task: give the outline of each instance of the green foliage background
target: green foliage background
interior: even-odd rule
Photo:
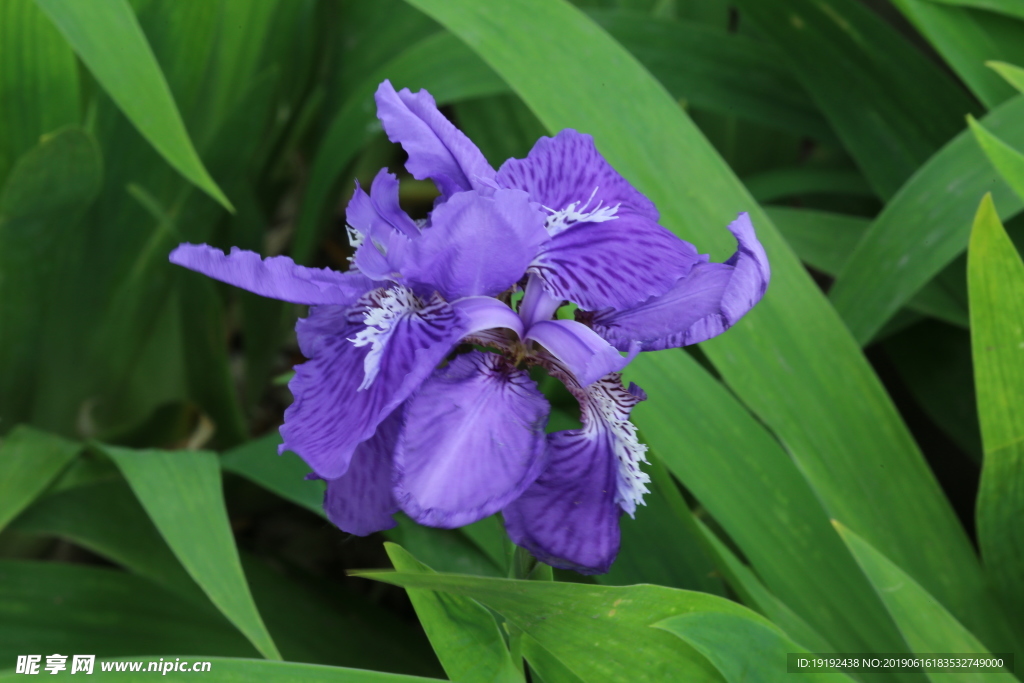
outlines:
[[[1024,268],[1018,252],[1024,228],[1024,4],[1019,0],[506,0],[3,0],[0,13],[0,665],[11,678],[18,654],[94,654],[101,658],[212,660],[210,680],[410,681],[422,676],[462,681],[775,681],[786,677],[786,652],[1024,653]],[[634,520],[622,519],[623,549],[611,573],[593,578],[521,567],[495,517],[456,531],[422,528],[404,519],[383,537],[347,538],[321,516],[322,486],[295,455],[275,456],[288,368],[301,360],[291,330],[302,309],[228,288],[167,263],[167,253],[182,240],[286,254],[303,264],[344,268],[348,251],[341,212],[354,184],[403,161],[375,119],[372,93],[385,77],[399,87],[426,88],[495,165],[566,126],[590,133],[611,163],[660,207],[664,225],[721,261],[733,248],[724,226],[740,211],[749,211],[771,260],[773,279],[765,300],[728,333],[695,348],[644,354],[626,372],[651,395],[634,417],[651,452],[652,492]],[[802,674],[811,680],[973,681],[980,673],[917,671]],[[402,205],[425,215],[435,190],[405,177]],[[552,393],[554,429],[572,423],[572,410]]]

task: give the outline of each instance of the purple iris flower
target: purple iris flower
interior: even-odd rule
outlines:
[[[378,114],[390,139],[404,146],[413,177],[433,180],[441,193],[426,221],[415,222],[399,207],[397,178],[382,169],[366,194],[358,185],[346,211],[349,235],[355,250],[348,272],[300,267],[285,257],[267,258],[234,248],[229,255],[205,245],[182,244],[171,253],[170,261],[260,295],[311,306],[296,328],[300,349],[309,360],[298,366],[289,386],[295,398],[285,414],[282,449],[298,453],[327,484],[325,511],[339,528],[361,536],[392,527],[399,509],[422,524],[452,529],[501,511],[512,540],[548,564],[587,573],[607,572],[619,549],[619,515],[633,514],[650,478],[639,468],[646,451],[629,419],[632,408],[647,397],[639,387],[622,384],[620,372],[637,352],[694,344],[724,332],[762,298],[769,280],[768,260],[745,213],[729,226],[740,247],[726,263],[714,263],[658,224],[658,210],[603,159],[590,136],[570,130],[539,140],[526,159],[510,159],[495,172],[472,142],[440,113],[428,92],[397,91],[385,80],[376,93]],[[526,370],[540,365],[579,399],[582,428],[545,434],[550,406]],[[558,310],[567,303],[576,305],[576,320],[558,319]]]

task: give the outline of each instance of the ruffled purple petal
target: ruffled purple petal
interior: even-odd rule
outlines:
[[[579,322],[567,320],[539,321],[531,326],[527,332],[525,339],[537,341],[542,345],[567,368],[571,371],[582,386],[587,386],[608,374],[623,369],[637,353],[637,349],[628,357],[621,356],[616,349],[591,329]]]
[[[578,223],[555,235],[543,247],[530,267],[530,272],[540,276],[547,291],[556,299],[574,302],[585,310],[628,307],[666,292],[701,259],[695,248],[655,222],[636,214],[620,214],[613,219],[598,223]]]
[[[350,230],[349,239],[356,248],[353,263],[358,270],[374,280],[398,280],[411,238],[418,237],[419,231],[415,224],[398,205],[398,179],[383,168],[374,179],[369,196],[356,181],[356,189],[346,209],[346,220]]]
[[[401,144],[408,156],[406,167],[413,177],[421,180],[429,178],[435,182],[445,199],[458,192],[474,189],[488,194],[493,185],[494,171],[476,146],[440,113],[432,96],[425,89],[414,93],[407,89],[396,92],[389,80],[385,80],[379,87],[375,96],[379,117],[390,140]]]
[[[406,405],[406,425],[396,451],[396,496],[402,509],[419,523],[438,527],[453,528],[474,522],[499,510],[516,498],[533,482],[547,464],[547,450],[544,432],[550,405],[526,373],[511,366],[498,355],[475,351],[457,358],[446,368],[436,372]]]
[[[255,252],[232,248],[229,255],[211,246],[184,243],[178,246],[170,253],[169,260],[173,263],[262,296],[297,304],[314,305],[327,304],[350,305],[361,296],[378,285],[362,274],[354,272],[339,272],[328,269],[317,269],[298,266],[288,257],[280,256],[263,259]]]
[[[520,189],[529,193],[532,200],[553,211],[563,211],[575,202],[581,208],[590,199],[590,209],[600,205],[609,208],[619,205],[620,211],[630,211],[657,222],[659,215],[654,204],[622,177],[599,153],[591,136],[571,129],[564,129],[553,138],[541,137],[525,159],[509,159],[499,169],[496,179],[500,186]]]
[[[635,428],[629,421],[630,410],[646,395],[637,386],[623,387],[618,374],[613,374],[590,386],[581,397],[583,428],[549,434],[550,465],[531,487],[503,510],[507,530],[513,542],[527,549],[540,560],[555,567],[574,570],[586,574],[607,573],[618,552],[620,537],[618,520],[623,511],[632,514],[646,489],[647,475],[638,470],[646,448],[637,442]]]
[[[626,310],[605,309],[589,315],[592,328],[619,350],[628,349],[633,342],[640,341],[642,350],[657,350],[694,344],[718,335],[733,325],[763,297],[770,279],[770,271],[766,255],[755,234],[748,215],[743,212],[728,228],[738,239],[738,251],[725,263],[699,263],[666,293]]]
[[[436,207],[431,216],[431,224],[410,246],[408,258],[402,273],[408,281],[431,286],[448,300],[477,295],[494,296],[509,288],[521,278],[542,243],[548,240],[541,213],[531,206],[526,194],[517,190],[500,190],[487,197],[475,192],[460,192]]]
[[[327,481],[324,508],[329,519],[343,531],[362,536],[394,527],[396,523],[392,516],[399,509],[392,493],[392,476],[394,448],[402,425],[402,412],[400,407],[379,425],[374,435],[356,447],[347,472],[339,478]]]
[[[353,452],[359,444],[372,436],[383,419],[419,387],[460,339],[464,325],[463,317],[445,302],[436,299],[425,306],[410,305],[411,293],[400,287],[376,290],[361,299],[359,304],[346,310],[332,306],[312,308],[308,317],[297,322],[296,330],[301,348],[310,360],[296,367],[296,375],[288,385],[296,399],[285,413],[285,423],[280,430],[285,441],[279,450],[292,450],[302,457],[319,476],[325,479],[336,479],[346,473]]]

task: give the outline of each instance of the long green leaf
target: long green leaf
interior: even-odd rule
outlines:
[[[0,561],[0,661],[10,667],[19,654],[94,654],[101,657],[168,654],[178,652],[200,655],[252,657],[257,654],[250,644],[212,608],[183,600],[180,595],[165,590],[147,580],[119,570],[68,563],[28,561]]]
[[[801,260],[823,273],[834,276],[840,272],[870,225],[870,220],[858,217],[819,211],[778,207],[766,207],[765,211]],[[967,328],[968,320],[966,306],[954,295],[945,289],[938,278],[924,286],[907,304],[907,309]]]
[[[898,566],[859,536],[835,521],[835,526],[887,608],[914,653],[972,653],[984,659],[989,650],[926,590]],[[943,681],[983,681],[988,680],[1016,682],[1016,678],[1004,671],[994,671],[983,674],[953,672],[927,675],[936,683]]]
[[[66,267],[78,256],[75,247],[79,219],[95,198],[102,181],[102,160],[95,139],[83,130],[70,127],[46,136],[17,160],[0,192],[0,326],[4,331],[0,336],[0,411],[7,428],[19,422],[31,420],[35,425],[66,434],[70,433],[80,405],[67,395],[69,383],[57,356],[70,353],[66,338],[53,333],[61,330],[68,307],[63,297],[66,292]]]
[[[1018,0],[930,0],[935,3],[987,10],[1012,16],[1019,18],[1024,19],[1024,5]]]
[[[123,480],[115,480],[74,487],[46,497],[27,510],[14,521],[11,528],[22,533],[53,535],[69,540],[111,560],[170,591],[199,604],[208,605],[206,597],[180,564]]]
[[[684,100],[688,106],[695,106],[827,142],[837,141],[833,130],[785,64],[782,52],[767,42],[748,38],[743,35],[690,21],[674,21],[642,16],[634,12],[589,9],[588,14],[626,48],[674,95]]]
[[[994,107],[1013,95],[1013,89],[984,65],[987,60],[1002,60],[1014,63],[1024,62],[1024,22],[964,6],[955,6],[951,3],[937,3],[932,0],[894,0],[894,4],[907,17],[986,107]]]
[[[290,452],[278,455],[277,448],[283,441],[275,429],[261,438],[248,442],[225,453],[220,460],[221,466],[224,470],[238,474],[290,501],[322,516],[323,510],[324,484],[319,480],[310,481],[304,478],[312,471],[298,456]]]
[[[32,0],[10,0],[0,4],[0,187],[17,158],[37,144],[41,136],[62,127],[79,123],[79,99],[78,76],[73,52]]]
[[[993,69],[1018,91],[1024,92],[1024,68],[1003,62],[997,61],[990,61],[985,64]]]
[[[174,658],[192,663],[199,661],[211,663],[207,672],[213,674],[212,680],[222,683],[249,683],[256,680],[268,683],[442,683],[438,679],[320,665],[211,657],[200,658],[185,656]],[[149,661],[158,662],[154,656],[135,660],[113,659],[97,660],[93,672],[100,672],[104,662],[128,662],[123,669],[110,668],[117,680],[126,683],[153,681],[154,673],[146,671]],[[194,681],[197,673],[192,671],[176,672],[157,668],[161,673],[161,681]],[[21,676],[9,671],[0,673],[0,680],[21,681]],[[147,661],[139,672],[131,672],[129,662]],[[183,648],[183,652],[193,652]]]
[[[737,7],[785,53],[794,72],[829,121],[874,188],[884,200],[890,198],[925,160],[959,130],[961,117],[975,108],[968,95],[946,74],[866,6],[852,0],[780,0],[770,3],[740,0]]]
[[[427,590],[409,588],[408,593],[420,622],[450,680],[468,683],[487,682],[500,682],[515,683],[524,681],[522,673],[516,668],[493,616],[482,606],[470,598]],[[385,547],[394,567],[400,572],[430,574],[435,572],[397,545],[388,542]]]
[[[969,115],[968,122],[971,130],[988,159],[1011,188],[1024,200],[1024,155],[1000,139]]]
[[[1024,536],[1021,521],[1024,517],[1024,263],[999,221],[990,196],[986,195],[980,206],[973,226],[968,255],[968,274],[971,320],[971,339],[978,406],[984,452],[984,460],[977,504],[978,539],[985,567],[1009,614],[1024,628]]]
[[[985,192],[991,191],[1004,220],[1020,211],[1024,203],[992,169],[970,132],[965,130],[928,161],[889,203],[876,219],[830,290],[829,298],[855,338],[863,344],[870,340],[886,321],[924,285],[966,248],[971,222],[978,202]],[[1024,96],[1017,96],[980,120],[987,129],[1015,148],[1024,146]]]
[[[168,162],[186,178],[231,211],[231,204],[204,167],[189,137],[166,80],[127,0],[101,0],[84,4],[72,0],[35,0],[49,16],[97,80],[139,131]]]
[[[792,675],[780,666],[787,653],[807,654],[805,650],[772,627],[734,615],[709,612],[699,612],[669,618],[654,625],[675,635],[699,651],[713,663],[728,683],[761,683],[790,681]],[[836,672],[815,672],[802,675],[801,680],[840,683],[853,681],[849,676]]]
[[[592,134],[606,159],[659,206],[664,224],[717,255],[732,251],[724,225],[740,210],[749,210],[772,262],[773,282],[764,301],[728,333],[701,346],[734,392],[780,437],[830,515],[850,523],[895,556],[973,626],[985,629],[993,605],[964,597],[984,581],[969,542],[880,383],[818,289],[732,173],[671,98],[629,54],[568,3],[518,0],[498,4],[453,0],[410,0],[466,42],[506,80],[551,132],[568,126]],[[675,444],[688,443],[692,423],[714,419],[700,402],[676,401],[672,391],[647,412],[662,414]],[[636,363],[633,375],[641,385],[654,379],[650,363]],[[672,368],[678,385],[690,383],[694,370]],[[674,410],[686,404],[689,418],[683,426]],[[615,96],[609,98],[609,84],[614,84]],[[639,427],[651,438],[642,418]]]
[[[617,587],[542,581],[520,581],[440,574],[433,575],[385,572],[355,572],[360,576],[410,588],[430,589],[470,597],[499,613],[515,626],[521,629],[583,681],[629,681],[639,683],[658,681],[716,681],[719,677],[702,656],[667,633],[649,627],[661,620],[684,613],[701,611],[720,612],[768,625],[764,618],[737,604],[716,596],[649,585]]]
[[[244,575],[231,531],[221,488],[220,468],[215,454],[196,451],[137,451],[101,445],[101,450],[112,458],[121,470],[135,494],[181,563],[210,599],[265,657],[279,659],[280,655],[257,610]]]
[[[27,426],[18,426],[0,442],[0,529],[2,529],[35,499],[52,482],[80,451],[81,447],[77,444],[54,435],[39,431]]]

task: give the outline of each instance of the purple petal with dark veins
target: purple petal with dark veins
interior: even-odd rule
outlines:
[[[436,299],[419,310],[402,310],[384,325],[385,332],[377,335],[378,344],[357,346],[354,340],[369,330],[365,322],[369,310],[382,310],[379,304],[401,288],[373,291],[348,310],[333,306],[311,308],[309,317],[298,321],[296,330],[301,348],[311,359],[298,366],[289,387],[295,399],[287,410],[281,432],[284,442],[280,449],[293,451],[302,457],[318,475],[325,479],[336,479],[347,471],[352,454],[358,444],[371,437],[383,419],[419,387],[459,340],[464,323],[461,315],[444,302]]]
[[[763,297],[770,279],[770,271],[766,255],[756,236],[747,213],[743,213],[728,227],[738,240],[738,251],[725,263],[700,263],[666,293],[626,310],[603,309],[589,317],[594,330],[620,350],[625,350],[635,341],[640,341],[642,350],[657,350],[694,344],[718,335],[733,325]]]
[[[571,129],[564,129],[553,138],[541,137],[525,159],[509,159],[499,169],[496,179],[500,186],[520,189],[530,193],[531,199],[554,211],[563,210],[576,201],[582,206],[592,196],[591,209],[599,203],[608,208],[621,204],[620,212],[626,210],[642,215],[652,221],[658,221],[659,215],[654,204],[622,177],[599,153],[591,136]]]
[[[444,528],[455,528],[474,522],[499,510],[516,498],[533,482],[547,464],[545,429],[550,406],[526,372],[513,368],[499,355],[475,351],[458,357],[446,368],[437,371],[407,404],[405,413],[406,425],[396,451],[396,496],[402,509],[419,523]]]
[[[619,518],[623,510],[632,514],[646,489],[649,477],[638,469],[646,448],[637,441],[635,427],[628,421],[632,408],[647,397],[636,385],[622,386],[620,374],[611,374],[587,388],[585,394],[580,395],[583,429],[557,432],[549,435],[550,465],[531,487],[502,511],[512,541],[527,549],[542,561],[553,566],[586,574],[607,573],[619,549]]]
[[[184,243],[178,246],[169,254],[169,260],[173,263],[262,296],[298,304],[314,305],[329,304],[350,305],[365,293],[379,285],[360,273],[309,268],[296,265],[289,257],[279,256],[262,259],[259,254],[233,247],[229,255],[211,246]]]
[[[615,503],[616,463],[603,432],[586,433],[581,430],[554,432],[549,437],[550,465],[533,485],[503,510],[506,528],[513,542],[531,552],[538,560],[555,567],[574,570],[586,574],[600,574],[608,571],[618,552],[620,542],[619,519],[622,510]]]
[[[531,206],[526,193],[516,190],[502,190],[485,197],[475,191],[458,193],[433,209],[430,227],[426,228],[418,239],[412,241],[402,273],[409,282],[430,285],[450,301],[463,297],[480,295],[494,296],[509,288],[521,278],[542,243],[549,239],[543,225],[543,215]]]
[[[394,448],[402,425],[402,411],[400,407],[380,424],[373,436],[357,446],[352,456],[350,465],[345,474],[336,479],[328,480],[324,503],[324,509],[329,519],[343,531],[361,536],[394,527],[396,523],[392,516],[399,509],[392,493],[392,476]]]
[[[628,357],[621,356],[616,349],[591,329],[579,322],[568,320],[540,321],[531,326],[524,339],[537,341],[573,373],[582,386],[588,385],[610,373],[619,371],[627,365],[636,354],[636,351]]]
[[[655,222],[636,214],[620,214],[616,219],[598,223],[578,223],[555,235],[544,245],[530,267],[530,272],[538,274],[542,279],[546,289],[555,299],[572,301],[585,310],[628,307],[665,292],[700,260],[695,248]]]
[[[386,80],[379,86],[375,97],[378,109],[378,115],[390,140],[401,144],[409,156],[405,166],[414,177],[421,180],[429,178],[435,182],[443,197],[447,198],[457,192],[474,189],[489,193],[495,173],[477,147],[460,131],[439,112],[432,96],[425,89],[413,94],[408,88],[396,93],[390,81]]]

